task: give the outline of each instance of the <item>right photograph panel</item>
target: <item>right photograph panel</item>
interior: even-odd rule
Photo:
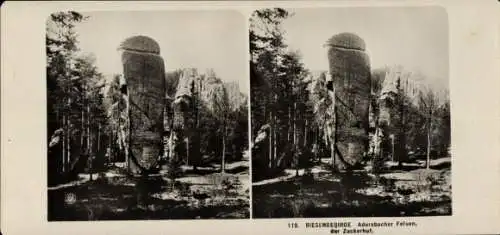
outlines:
[[[250,18],[251,116],[252,201],[253,218],[340,217],[384,217],[439,216],[452,214],[451,176],[449,75],[448,48],[448,22],[446,12],[442,7],[400,7],[315,8],[291,9],[272,8],[255,10]]]

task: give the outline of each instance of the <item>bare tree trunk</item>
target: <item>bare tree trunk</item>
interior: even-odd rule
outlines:
[[[97,132],[98,130],[97,137],[97,151],[99,154],[100,148],[100,123],[98,123],[98,127]]]
[[[297,132],[296,127],[296,102],[294,102],[293,117],[293,148],[295,149],[297,143],[297,139],[296,132]]]
[[[382,159],[384,159],[383,156],[384,152],[383,151],[383,147],[382,142],[383,144],[383,139],[379,141],[382,143],[380,145],[382,146],[379,146],[378,156]]]
[[[186,137],[185,146],[186,144],[186,165],[189,166],[189,160],[190,154],[189,147],[190,149],[189,142],[189,137]]]
[[[315,159],[316,161],[320,160],[319,157],[319,148],[320,150],[319,145],[319,126],[316,128],[314,140],[316,148],[314,154]]]
[[[278,157],[277,148],[278,143],[277,132],[277,115],[274,115],[274,121],[273,136],[274,134],[273,141],[273,166],[276,167],[277,167],[277,155]]]
[[[268,165],[269,169],[272,169],[273,167],[273,163],[272,165],[273,159],[272,161],[273,157],[273,123],[272,111],[271,110],[269,115],[270,119],[270,125],[268,137],[269,143],[269,161]]]
[[[61,137],[62,139],[62,172],[65,172],[66,170],[66,141],[67,143],[66,139],[67,133],[65,132],[66,130],[66,116],[63,112],[62,119],[62,127],[63,133]]]
[[[112,160],[113,152],[112,144],[113,146],[113,139],[115,135],[113,130],[111,133],[112,134],[108,136],[108,150],[109,148],[108,152],[109,156],[108,154],[108,164],[111,164]]]
[[[100,132],[101,132],[100,128],[100,123],[98,123],[97,136],[97,156],[102,157],[103,157],[104,159],[105,155],[104,156],[100,154],[101,152],[100,153],[101,145],[101,137]],[[104,162],[103,160],[102,162]]]
[[[224,124],[224,127],[222,139],[222,145],[223,145],[222,151],[222,155],[221,172],[224,173],[225,173],[225,161],[226,145],[226,128]]]
[[[65,138],[66,136],[66,152],[67,150],[66,157],[66,169],[68,172],[72,169],[70,169],[71,148],[71,144],[70,127],[70,123],[71,121],[70,116],[71,110],[68,115],[66,117],[65,134],[66,132]],[[71,109],[71,99],[69,98],[68,97],[67,102],[68,109]]]
[[[169,144],[168,142],[169,147],[169,151],[168,158],[172,160],[173,160],[174,144],[173,146],[174,133],[172,130],[170,133],[169,140]]]
[[[302,146],[306,147],[307,145],[307,119],[305,120],[304,129],[304,145]]]
[[[392,155],[392,162],[396,161],[395,160],[395,138],[394,140],[395,136],[393,135],[392,134],[391,139]]]
[[[81,124],[80,141],[80,151],[83,148],[84,144],[84,109],[82,105],[81,116]]]
[[[332,164],[333,169],[336,169],[336,159],[335,146],[337,145],[337,141],[338,123],[338,119],[336,101],[336,92],[334,87],[332,94],[332,105],[334,110],[333,111],[334,120],[332,121],[334,122],[333,139],[331,144],[331,148]]]
[[[69,128],[70,122],[69,117],[67,117],[66,130],[66,143],[67,147],[66,148],[67,152],[66,157],[66,168],[68,172],[72,169],[70,169],[71,165],[70,163],[71,161],[71,137],[69,133],[70,131],[70,126]]]
[[[202,101],[201,95],[202,89],[202,80],[199,80],[199,85],[198,89],[199,89],[197,93],[195,106],[196,110],[196,124],[195,128],[196,132],[196,163],[193,168],[196,172],[197,166],[200,164],[201,160],[201,143],[200,123],[200,114],[199,110],[200,110],[199,106]]]
[[[430,156],[431,140],[431,117],[429,117],[428,122],[427,140],[427,161],[426,168],[429,169],[430,167]]]
[[[82,99],[81,114],[81,125],[80,148],[80,152],[82,152],[84,148],[84,144],[85,124],[85,106],[86,96],[85,98],[86,92],[86,87],[84,83],[83,88],[83,90],[81,98]]]
[[[128,133],[122,129],[124,129],[130,131],[130,127],[128,118],[125,119],[125,123],[123,124],[121,123],[122,121],[121,114],[120,116],[120,140],[122,143],[124,150],[123,149],[125,156],[125,168],[128,170],[130,170],[130,160],[129,156],[130,152],[129,153],[130,149],[128,145],[129,144],[130,136],[126,134]],[[126,117],[130,117],[128,109],[128,106],[127,108],[127,113]],[[128,128],[122,128],[122,124],[123,125]]]
[[[398,137],[399,141],[398,146],[399,144],[398,150],[399,148],[398,155],[398,163],[399,167],[402,167],[402,163],[404,159],[405,161],[406,155],[406,140],[405,131],[407,131],[406,122],[405,117],[406,119],[406,113],[404,101],[404,98],[400,97],[400,110],[401,116],[400,114],[401,127],[398,131],[399,136]]]
[[[291,83],[290,90],[288,91],[291,96],[291,101],[293,102],[293,106],[293,110],[291,111],[292,117],[289,116],[289,121],[291,117],[292,127],[293,148],[293,152],[295,152],[296,137],[295,135],[296,129],[295,122],[296,110],[296,106],[294,90],[294,81],[292,78]],[[292,109],[289,105],[288,109],[290,112],[290,109]],[[289,143],[288,141],[287,144]],[[291,156],[294,157],[296,156]]]
[[[335,118],[334,131],[333,148],[333,155],[334,165],[336,164],[336,160],[337,156],[336,157],[335,147],[337,146],[338,138],[338,118],[337,111],[335,108]]]
[[[296,127],[297,129],[296,120],[296,111],[297,113],[296,106],[296,102],[294,102],[293,109],[293,120],[292,118],[293,124],[293,133],[292,131],[293,137],[293,152],[292,150],[293,155],[292,157],[295,162],[296,176],[300,175],[299,174],[299,161],[297,151],[296,153],[297,148],[296,143],[297,145],[297,136],[296,131],[297,133]]]
[[[62,122],[60,117],[58,109],[56,108],[55,112],[56,114],[56,128],[57,126],[56,130],[62,126],[61,123]],[[59,171],[60,169],[58,165],[55,166],[57,166],[56,170]],[[61,138],[60,142],[61,140],[61,144],[64,139],[62,138]],[[64,153],[63,149],[62,152],[63,153]],[[63,144],[62,146],[64,146]],[[62,159],[64,159],[63,157]]]
[[[332,166],[334,170],[336,169],[335,154],[335,144],[332,140],[330,144],[331,158]]]
[[[288,125],[289,123],[288,127],[287,140],[288,144],[290,142],[292,130],[291,131],[292,123],[291,125],[292,120],[292,116],[291,107],[288,107]]]
[[[92,149],[91,140],[90,121],[90,104],[87,104],[87,145],[88,165],[90,177],[91,182],[93,180],[92,175]]]

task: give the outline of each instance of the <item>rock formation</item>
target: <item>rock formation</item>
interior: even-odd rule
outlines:
[[[129,167],[132,173],[140,173],[148,170],[154,167],[158,159],[163,154],[163,146],[162,142],[165,100],[165,73],[164,62],[160,54],[160,49],[158,43],[146,36],[133,36],[123,41],[119,48],[121,55],[124,79],[126,80],[129,103],[129,111],[130,129],[129,144],[130,148],[129,155],[130,158]]]
[[[368,141],[369,113],[371,87],[370,74],[371,73],[369,57],[365,51],[365,42],[357,35],[350,33],[342,33],[334,36],[327,41],[330,78],[333,82],[337,98],[337,145],[340,153],[345,160],[350,164],[354,164],[359,161],[368,149]]]
[[[402,105],[409,106],[418,106],[418,98],[419,92],[422,88],[422,81],[418,74],[409,72],[401,66],[392,66],[374,70],[374,77],[377,77],[374,86],[378,89],[372,89],[372,94],[373,98],[371,108],[371,118],[373,122],[373,126],[371,126],[373,130],[370,153],[372,154],[379,155],[383,158],[387,159],[394,155],[396,160],[406,160],[405,138],[404,136],[406,130],[401,128],[404,122],[408,122],[407,118],[403,121],[401,111],[408,112],[408,110],[401,110]]]
[[[217,117],[218,114],[214,108],[218,102],[220,94],[226,94],[230,105],[234,112],[247,101],[241,93],[237,84],[225,83],[216,77],[215,73],[211,70],[201,73],[194,68],[181,69],[173,100],[170,108],[172,111],[172,135],[175,140],[171,144],[167,144],[166,148],[172,148],[177,149],[172,153],[182,157],[184,162],[190,165],[195,164],[200,160],[200,153],[196,152],[200,149],[199,131],[203,131],[207,127],[199,126],[202,119],[209,119]],[[206,150],[206,146],[201,148]],[[209,147],[214,149],[214,146]]]

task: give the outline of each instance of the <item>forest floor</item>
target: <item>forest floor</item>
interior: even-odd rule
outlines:
[[[451,215],[451,158],[439,158],[431,161],[431,169],[425,169],[425,161],[418,161],[414,163],[404,164],[400,168],[396,162],[386,162],[383,172],[377,175],[369,173],[369,168],[351,172],[332,173],[329,169],[329,159],[323,159],[311,169],[312,175],[308,177],[304,176],[304,169],[300,169],[297,177],[295,169],[286,169],[284,175],[252,183],[253,201],[253,218],[260,218],[325,217],[381,217],[414,216]]]
[[[183,167],[184,174],[173,182],[167,178],[165,172],[140,179],[131,177],[123,174],[123,167],[111,167],[105,172],[94,174],[90,182],[90,174],[79,174],[79,180],[48,188],[49,221],[111,220],[197,219],[225,218],[230,219],[249,218],[249,170],[248,157],[245,156],[241,161],[226,163],[225,173],[220,173],[220,165],[215,164],[200,168],[197,172],[193,172],[191,168]]]

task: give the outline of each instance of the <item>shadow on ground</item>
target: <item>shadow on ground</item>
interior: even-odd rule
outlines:
[[[429,170],[421,169],[408,169],[377,175],[373,175],[362,172],[333,174],[329,172],[316,173],[309,177],[299,176],[282,181],[263,185],[253,186],[253,218],[260,218],[331,217],[383,217],[451,215],[451,191],[449,162]]]
[[[232,219],[249,218],[249,208],[248,195],[244,195],[239,185],[238,178],[229,176],[233,181],[224,187],[216,187],[211,184],[202,184],[181,182],[177,181],[173,183],[161,176],[142,178],[134,178],[122,176],[116,177],[105,177],[79,185],[49,190],[48,195],[48,221],[111,220],[138,220],[173,219],[204,219],[223,218]],[[206,174],[202,177],[212,178]]]

